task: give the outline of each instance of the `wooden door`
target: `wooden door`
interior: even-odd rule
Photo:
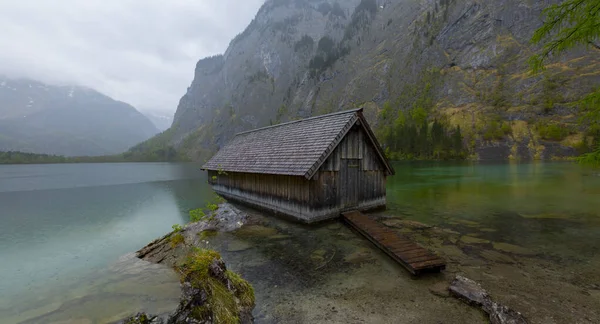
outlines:
[[[345,208],[350,208],[358,206],[359,199],[360,181],[360,159],[344,159],[342,165],[345,172],[342,172],[343,176],[343,184],[345,188],[345,196],[343,200]]]

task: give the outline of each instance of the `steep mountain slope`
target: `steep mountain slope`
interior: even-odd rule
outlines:
[[[417,135],[422,124],[439,120],[450,133],[459,125],[465,149],[475,159],[548,159],[576,154],[587,149],[599,132],[580,120],[578,107],[571,104],[600,85],[600,61],[596,50],[581,49],[558,59],[542,74],[530,75],[527,60],[537,49],[528,42],[534,30],[542,24],[541,10],[552,1],[511,0],[490,1],[470,0],[267,0],[248,27],[232,41],[225,54],[200,60],[196,67],[194,80],[181,100],[167,140],[196,159],[206,158],[239,131],[299,118],[362,106],[391,156],[406,157],[408,148],[416,146],[411,138],[406,145],[399,141],[402,137]]]
[[[123,152],[133,145],[158,133],[156,127],[144,116],[128,104],[114,100],[91,89],[79,87],[66,87],[52,86],[29,80],[16,80],[0,76],[0,151],[19,151],[73,156],[80,155],[103,155]]]

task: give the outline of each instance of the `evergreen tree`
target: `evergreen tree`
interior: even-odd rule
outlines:
[[[533,71],[537,72],[544,69],[545,65],[550,58],[561,54],[577,46],[586,46],[600,50],[599,37],[600,39],[600,0],[568,0],[552,5],[544,9],[545,22],[534,34],[531,41],[535,44],[543,44],[541,52],[531,57],[530,62]],[[591,129],[600,127],[600,88],[581,99],[580,103],[586,114],[585,118],[590,124]]]
[[[455,155],[459,155],[462,153],[463,147],[463,138],[461,132],[460,126],[457,126],[452,136],[452,148],[455,154]]]

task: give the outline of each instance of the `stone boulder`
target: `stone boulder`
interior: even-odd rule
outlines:
[[[485,290],[476,282],[463,276],[457,275],[449,287],[451,294],[474,306],[479,307],[489,315],[490,321],[493,324],[527,324],[528,322],[522,314],[498,303],[494,302],[486,290]]]
[[[204,324],[212,323],[237,323],[246,324],[253,323],[252,311],[255,305],[254,292],[250,284],[234,273],[227,270],[224,262],[217,252],[206,250],[198,250],[190,255],[188,261],[175,267],[182,277],[180,302],[176,310],[166,318],[142,313],[137,314],[120,322],[120,324]]]
[[[229,203],[221,203],[214,212],[203,220],[185,225],[180,230],[176,230],[150,243],[135,253],[137,257],[146,261],[173,266],[187,255],[191,247],[198,246],[202,246],[202,242],[205,237],[202,233],[223,232],[230,232],[238,229],[248,222],[250,216],[246,213],[241,211]]]

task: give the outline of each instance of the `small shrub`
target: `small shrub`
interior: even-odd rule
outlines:
[[[177,232],[172,235],[171,234],[170,241],[171,247],[174,248],[183,243],[184,243],[185,239],[182,233]]]
[[[564,139],[569,135],[570,131],[565,127],[560,125],[554,124],[548,125],[538,125],[538,131],[540,136],[545,140],[560,141]]]
[[[202,209],[194,209],[189,212],[190,220],[192,222],[197,222],[203,220],[206,216],[206,215]]]
[[[512,133],[512,128],[509,123],[504,123],[500,124],[497,120],[493,120],[487,126],[483,135],[484,140],[490,141],[491,140],[500,140],[504,138],[508,134]]]
[[[172,225],[172,227],[173,231],[177,233],[178,232],[179,232],[183,229],[181,225],[177,224],[176,224]]]
[[[198,248],[194,248],[192,252],[188,257],[185,263],[184,263],[177,268],[183,273],[182,280],[189,274],[193,272],[197,279],[206,279],[209,275],[209,267],[215,259],[220,259],[221,257],[219,253],[215,251],[204,249]]]
[[[218,205],[216,204],[209,203],[207,206],[208,209],[212,212],[216,211],[218,209]]]

